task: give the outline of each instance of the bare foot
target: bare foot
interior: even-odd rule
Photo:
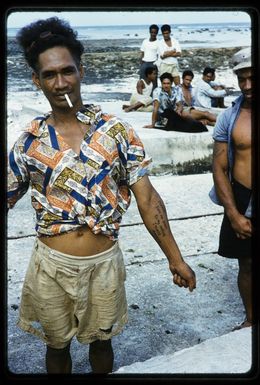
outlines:
[[[129,107],[128,107],[124,108],[124,110],[125,112],[129,112],[133,110]]]
[[[247,320],[243,321],[240,325],[238,325],[231,330],[234,331],[242,329],[247,327],[251,327],[252,326],[252,322],[251,322]]]

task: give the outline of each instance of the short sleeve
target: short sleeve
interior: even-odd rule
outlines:
[[[155,88],[152,95],[153,101],[158,100],[156,101],[160,101],[160,97],[159,97],[161,90],[160,86],[159,88],[158,86],[157,88]]]
[[[130,128],[128,132],[128,143],[129,145],[127,151],[127,155],[126,174],[128,187],[132,185],[142,178],[144,175],[148,174],[149,170],[149,166],[152,161],[152,158],[148,156],[145,152],[143,144],[141,140],[133,128]]]
[[[145,41],[144,39],[141,45],[140,50],[140,51],[144,52],[145,50]]]
[[[176,51],[181,53],[181,47],[178,41],[176,39],[175,41],[175,45]]]
[[[223,111],[217,118],[213,133],[213,139],[216,141],[224,142],[228,142],[228,131],[229,121],[227,117],[227,113],[225,113],[229,111]]]
[[[19,199],[27,192],[29,185],[29,174],[26,166],[23,159],[23,155],[20,147],[17,142],[11,150],[9,154],[8,161],[8,169],[7,196],[7,200],[8,208],[12,208]]]

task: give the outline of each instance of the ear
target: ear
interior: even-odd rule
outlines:
[[[34,84],[35,84],[38,89],[41,89],[39,77],[38,77],[37,73],[33,72],[32,75],[32,80]]]
[[[80,63],[80,69],[79,67],[80,76],[81,81],[82,80],[84,76],[84,68],[82,63]]]

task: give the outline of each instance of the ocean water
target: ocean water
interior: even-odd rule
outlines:
[[[172,36],[176,38],[180,43],[182,48],[201,47],[229,47],[234,46],[234,41],[237,46],[249,46],[251,43],[251,27],[250,23],[208,23],[188,24],[178,24],[172,25]],[[110,39],[108,40],[119,39],[126,39],[126,46],[129,38],[129,45],[139,47],[140,45],[139,41],[149,36],[149,25],[117,25],[115,26],[88,26],[72,27],[77,30],[79,39],[97,40]],[[7,31],[7,37],[14,37],[19,29],[13,28],[9,28]],[[159,31],[158,39],[163,39],[161,34]],[[136,39],[136,43],[132,41]]]

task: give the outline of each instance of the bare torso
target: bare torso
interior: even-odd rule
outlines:
[[[193,105],[192,104],[192,98],[190,90],[183,86],[182,85],[182,90],[185,101],[185,103],[189,106]]]
[[[106,236],[102,234],[95,234],[91,231],[87,225],[77,230],[62,234],[50,237],[41,237],[40,240],[45,244],[53,249],[57,250],[63,253],[68,254],[75,256],[89,256],[100,253],[107,250],[113,246],[114,242]]]
[[[233,130],[232,136],[234,144],[234,158],[233,177],[239,182],[246,187],[251,189],[252,184],[251,167],[252,156],[251,155],[252,136],[251,117],[251,108],[242,108]]]

